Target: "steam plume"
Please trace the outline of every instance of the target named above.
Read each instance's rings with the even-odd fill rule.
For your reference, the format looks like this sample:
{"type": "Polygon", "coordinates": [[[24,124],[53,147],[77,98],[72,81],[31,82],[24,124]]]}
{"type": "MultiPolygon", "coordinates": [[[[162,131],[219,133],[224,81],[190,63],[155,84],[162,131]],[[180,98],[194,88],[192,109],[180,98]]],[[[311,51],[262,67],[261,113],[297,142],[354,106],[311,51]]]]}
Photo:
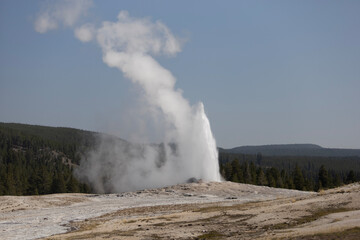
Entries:
{"type": "Polygon", "coordinates": [[[169,71],[161,66],[151,55],[165,55],[172,56],[181,51],[181,43],[161,21],[153,22],[146,18],[140,19],[133,18],[125,11],[121,11],[116,22],[103,22],[102,27],[96,28],[90,24],[83,25],[75,30],[75,35],[80,41],[87,42],[95,39],[103,51],[103,60],[108,66],[117,68],[129,79],[143,89],[145,98],[149,107],[157,109],[156,113],[160,114],[166,124],[162,127],[166,130],[161,145],[133,145],[106,137],[102,141],[98,148],[94,151],[89,153],[86,160],[82,161],[77,173],[79,177],[91,184],[97,192],[115,192],[174,184],[184,182],[192,177],[199,178],[209,181],[221,181],[218,166],[218,154],[215,140],[212,134],[209,121],[205,113],[203,104],[199,103],[193,106],[182,96],[182,91],[175,88],[176,79],[169,71]]]}
{"type": "Polygon", "coordinates": [[[58,28],[58,25],[61,24],[68,27],[72,27],[81,16],[85,15],[87,11],[92,5],[92,0],[65,0],[63,1],[56,1],[54,5],[50,5],[44,8],[38,15],[35,21],[34,26],[36,31],[40,33],[44,33],[51,30],[58,28]]]}

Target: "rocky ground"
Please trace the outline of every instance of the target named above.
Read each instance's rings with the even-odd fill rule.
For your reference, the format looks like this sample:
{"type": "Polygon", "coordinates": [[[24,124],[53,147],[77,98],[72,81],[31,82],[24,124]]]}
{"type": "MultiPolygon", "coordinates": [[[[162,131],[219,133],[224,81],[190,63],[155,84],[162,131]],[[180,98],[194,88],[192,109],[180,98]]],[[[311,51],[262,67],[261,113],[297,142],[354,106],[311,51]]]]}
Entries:
{"type": "Polygon", "coordinates": [[[54,239],[290,239],[360,239],[360,184],[358,183],[318,193],[314,193],[227,182],[219,183],[194,183],[177,185],[164,188],[117,194],[98,195],[90,194],[60,194],[40,196],[0,196],[0,239],[35,239],[39,238],[54,239]]]}

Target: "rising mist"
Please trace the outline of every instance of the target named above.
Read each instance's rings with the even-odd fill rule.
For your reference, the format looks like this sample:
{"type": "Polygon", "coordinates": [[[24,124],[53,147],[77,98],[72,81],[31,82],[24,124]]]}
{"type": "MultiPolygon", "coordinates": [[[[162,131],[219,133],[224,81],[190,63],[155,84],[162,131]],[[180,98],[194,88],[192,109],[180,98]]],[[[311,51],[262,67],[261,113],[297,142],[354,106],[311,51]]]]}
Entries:
{"type": "Polygon", "coordinates": [[[202,103],[191,105],[183,96],[181,90],[175,87],[176,78],[155,60],[153,56],[173,56],[181,51],[181,41],[173,35],[167,26],[158,20],[154,22],[146,18],[133,18],[125,11],[120,11],[116,22],[103,22],[100,28],[88,23],[76,28],[74,32],[76,38],[83,42],[95,41],[101,48],[103,55],[103,62],[109,66],[119,69],[125,77],[141,88],[148,109],[156,109],[148,112],[150,114],[157,114],[163,121],[164,136],[161,140],[162,144],[131,144],[104,136],[96,149],[88,153],[83,159],[76,173],[79,178],[91,184],[96,192],[117,192],[182,183],[193,177],[209,181],[220,181],[217,147],[202,103]]]}

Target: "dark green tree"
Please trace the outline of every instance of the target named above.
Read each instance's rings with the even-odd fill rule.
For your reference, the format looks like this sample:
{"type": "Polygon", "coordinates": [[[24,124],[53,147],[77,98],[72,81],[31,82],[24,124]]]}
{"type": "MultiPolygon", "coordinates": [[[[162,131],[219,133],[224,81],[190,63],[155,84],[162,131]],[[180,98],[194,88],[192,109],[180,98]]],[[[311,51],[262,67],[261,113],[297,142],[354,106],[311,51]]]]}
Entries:
{"type": "Polygon", "coordinates": [[[324,165],[321,165],[320,169],[319,170],[319,189],[323,188],[327,189],[329,186],[329,178],[328,171],[326,170],[324,165]]]}
{"type": "Polygon", "coordinates": [[[239,174],[241,171],[241,167],[239,161],[236,159],[231,162],[232,170],[232,174],[236,174],[235,173],[239,174]]]}
{"type": "Polygon", "coordinates": [[[225,177],[225,179],[229,181],[230,179],[231,181],[232,175],[232,166],[230,162],[227,162],[224,167],[225,177]]]}
{"type": "Polygon", "coordinates": [[[70,174],[70,178],[67,184],[67,191],[71,193],[76,193],[80,191],[78,190],[80,190],[78,181],[71,175],[70,174]]]}
{"type": "Polygon", "coordinates": [[[293,180],[294,178],[293,182],[295,187],[295,189],[300,190],[304,190],[304,178],[301,170],[299,166],[296,164],[293,175],[293,180]]]}
{"type": "Polygon", "coordinates": [[[349,171],[349,172],[346,179],[346,183],[349,183],[347,184],[355,182],[356,180],[355,174],[353,170],[349,171]]]}
{"type": "Polygon", "coordinates": [[[252,182],[252,178],[250,177],[252,177],[250,169],[248,162],[245,162],[242,167],[243,168],[243,172],[244,182],[245,183],[251,184],[252,182]]]}
{"type": "Polygon", "coordinates": [[[259,153],[257,153],[256,158],[256,162],[260,167],[261,165],[262,159],[262,155],[260,151],[259,153]]]}
{"type": "Polygon", "coordinates": [[[269,188],[270,187],[276,187],[276,181],[269,168],[266,172],[266,175],[269,188]]]}
{"type": "Polygon", "coordinates": [[[253,161],[251,161],[250,164],[249,168],[250,167],[251,183],[252,184],[256,184],[256,180],[257,176],[256,171],[256,167],[253,161]]]}
{"type": "Polygon", "coordinates": [[[5,180],[5,184],[6,194],[9,195],[16,195],[16,187],[14,177],[13,171],[14,173],[14,169],[12,164],[9,164],[7,170],[7,176],[5,180]]]}
{"type": "Polygon", "coordinates": [[[67,191],[65,181],[62,173],[58,174],[54,179],[52,185],[52,192],[55,193],[65,193],[67,191]]]}
{"type": "Polygon", "coordinates": [[[265,175],[261,167],[259,167],[257,173],[257,179],[256,181],[257,185],[263,185],[263,186],[267,185],[267,180],[265,175]]]}
{"type": "Polygon", "coordinates": [[[239,174],[235,173],[232,175],[231,181],[234,182],[239,182],[238,175],[239,174]]]}

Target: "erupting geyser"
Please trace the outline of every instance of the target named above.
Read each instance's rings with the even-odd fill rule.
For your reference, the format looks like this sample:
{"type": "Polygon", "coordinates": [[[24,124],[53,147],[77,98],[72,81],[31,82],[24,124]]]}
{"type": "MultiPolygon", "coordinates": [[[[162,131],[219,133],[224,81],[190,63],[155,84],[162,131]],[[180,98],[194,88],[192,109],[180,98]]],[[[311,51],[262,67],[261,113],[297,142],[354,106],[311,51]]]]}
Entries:
{"type": "Polygon", "coordinates": [[[149,107],[157,109],[157,113],[164,121],[165,135],[161,145],[132,145],[104,138],[96,151],[90,152],[77,171],[78,176],[90,183],[97,192],[115,192],[162,186],[184,182],[193,177],[207,181],[220,181],[217,146],[211,130],[209,121],[205,113],[203,104],[199,103],[193,106],[182,96],[181,90],[175,88],[175,79],[171,72],[163,68],[151,55],[174,55],[181,50],[179,41],[163,23],[159,21],[153,22],[148,19],[137,19],[130,17],[126,11],[120,11],[117,22],[103,22],[102,26],[98,28],[91,24],[87,24],[75,29],[75,37],[84,42],[96,40],[103,52],[103,60],[108,66],[117,68],[129,79],[135,84],[139,85],[144,91],[144,96],[149,107]]]}

